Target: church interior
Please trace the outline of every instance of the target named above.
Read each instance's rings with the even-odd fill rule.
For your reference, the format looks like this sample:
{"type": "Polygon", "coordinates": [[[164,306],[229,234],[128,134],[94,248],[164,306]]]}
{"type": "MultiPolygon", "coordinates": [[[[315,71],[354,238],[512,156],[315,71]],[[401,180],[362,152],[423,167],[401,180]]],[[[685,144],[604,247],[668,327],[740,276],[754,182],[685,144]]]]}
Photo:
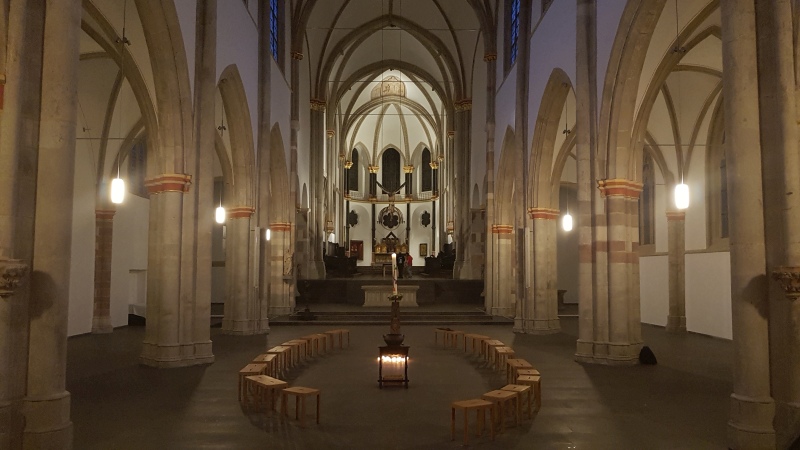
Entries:
{"type": "Polygon", "coordinates": [[[0,9],[0,450],[146,448],[454,448],[466,445],[484,448],[683,448],[800,449],[800,0],[686,0],[4,0],[0,9]],[[512,390],[516,417],[503,407],[512,390]],[[519,377],[513,359],[532,372],[519,377]]]}

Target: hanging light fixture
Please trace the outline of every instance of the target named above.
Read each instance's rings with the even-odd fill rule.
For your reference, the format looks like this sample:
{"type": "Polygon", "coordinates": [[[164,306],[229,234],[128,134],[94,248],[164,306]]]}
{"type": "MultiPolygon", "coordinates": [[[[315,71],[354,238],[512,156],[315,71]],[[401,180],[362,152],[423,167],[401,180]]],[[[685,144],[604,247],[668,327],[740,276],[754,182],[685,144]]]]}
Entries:
{"type": "MultiPolygon", "coordinates": [[[[677,209],[683,210],[688,208],[690,201],[690,193],[688,185],[685,184],[683,178],[683,168],[680,162],[682,159],[682,149],[679,161],[681,175],[681,182],[675,186],[674,195],[675,205],[677,209]]],[[[673,53],[678,53],[685,54],[687,49],[679,44],[679,24],[678,5],[677,0],[674,3],[675,9],[676,37],[675,42],[675,46],[673,49],[673,53]]],[[[680,82],[678,82],[678,116],[680,116],[680,82]]],[[[676,146],[676,150],[680,148],[678,143],[676,146]]],[[[675,126],[679,126],[680,122],[679,122],[675,126]]]]}
{"type": "Polygon", "coordinates": [[[222,205],[222,197],[220,193],[220,202],[218,207],[216,208],[215,213],[215,219],[217,223],[222,224],[225,222],[226,218],[226,211],[224,207],[222,205]]]}
{"type": "MultiPolygon", "coordinates": [[[[121,159],[118,155],[117,162],[117,177],[112,180],[110,187],[110,201],[115,204],[120,204],[124,201],[126,188],[124,180],[120,176],[120,171],[121,159]]],[[[129,45],[130,43],[126,36],[126,20],[127,0],[125,0],[123,8],[123,18],[122,37],[116,40],[120,45],[120,70],[123,83],[125,79],[124,52],[125,45],[129,45]]],[[[122,125],[122,118],[120,118],[120,128],[122,125]]],[[[125,111],[122,107],[120,113],[120,114],[125,111]]]]}
{"type": "Polygon", "coordinates": [[[676,208],[683,210],[688,208],[690,201],[690,193],[688,185],[685,184],[682,178],[681,183],[676,185],[674,193],[675,200],[675,204],[676,208]]]}
{"type": "Polygon", "coordinates": [[[567,210],[566,214],[562,217],[562,227],[565,232],[570,232],[573,228],[573,219],[569,211],[569,193],[567,196],[567,210]]]}
{"type": "Polygon", "coordinates": [[[267,228],[265,233],[265,237],[267,241],[270,241],[271,237],[271,230],[268,228],[267,228]]]}

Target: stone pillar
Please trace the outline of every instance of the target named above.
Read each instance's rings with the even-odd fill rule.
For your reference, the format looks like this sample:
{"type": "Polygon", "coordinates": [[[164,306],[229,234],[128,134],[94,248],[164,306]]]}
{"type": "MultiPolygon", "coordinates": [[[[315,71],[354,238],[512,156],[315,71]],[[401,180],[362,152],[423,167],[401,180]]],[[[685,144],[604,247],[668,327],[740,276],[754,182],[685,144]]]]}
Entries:
{"type": "Polygon", "coordinates": [[[250,274],[251,243],[250,238],[250,228],[251,218],[255,210],[253,207],[245,206],[229,208],[228,213],[225,256],[226,290],[222,328],[223,333],[227,334],[242,335],[253,334],[265,331],[260,329],[255,304],[251,295],[252,285],[250,274]]]}
{"type": "MultiPolygon", "coordinates": [[[[797,375],[800,374],[800,341],[800,314],[796,313],[799,310],[797,305],[800,298],[800,267],[796,266],[786,266],[776,268],[771,275],[779,282],[784,290],[786,298],[790,304],[789,307],[791,314],[788,319],[789,325],[789,341],[787,346],[790,350],[787,355],[789,360],[788,371],[791,376],[787,387],[789,404],[794,408],[800,408],[800,404],[797,400],[800,396],[800,380],[797,375]]],[[[790,434],[795,430],[788,430],[790,434]]]]}
{"type": "Polygon", "coordinates": [[[456,259],[453,277],[459,279],[471,279],[468,263],[470,218],[470,204],[469,199],[470,195],[471,149],[471,117],[472,101],[470,97],[456,102],[455,107],[455,137],[456,142],[454,156],[454,170],[451,177],[451,186],[455,187],[454,196],[454,241],[457,245],[456,259]]]}
{"type": "Polygon", "coordinates": [[[379,166],[368,165],[369,177],[369,200],[377,200],[377,174],[379,170],[379,166]]]}
{"type": "Polygon", "coordinates": [[[291,279],[292,261],[290,249],[292,234],[292,223],[274,222],[270,224],[271,240],[268,244],[270,248],[270,295],[269,316],[289,315],[294,309],[295,300],[291,286],[291,279]]]}
{"type": "Polygon", "coordinates": [[[761,133],[759,121],[759,97],[757,58],[754,2],[750,0],[728,0],[720,4],[722,19],[723,87],[729,203],[729,216],[737,219],[730,222],[731,289],[733,345],[735,349],[733,367],[733,390],[728,428],[728,446],[735,449],[748,448],[776,448],[776,438],[773,426],[775,406],[770,387],[769,331],[767,316],[763,313],[768,308],[761,155],[761,133]]]}
{"type": "Polygon", "coordinates": [[[494,292],[492,296],[493,301],[491,308],[488,312],[493,315],[507,317],[513,317],[515,314],[513,291],[515,284],[514,269],[515,263],[513,259],[514,225],[498,224],[492,226],[492,237],[496,251],[497,262],[495,269],[494,277],[496,281],[493,286],[494,292]]]}
{"type": "Polygon", "coordinates": [[[433,197],[439,197],[439,192],[438,188],[439,184],[438,182],[439,168],[439,161],[433,161],[429,163],[432,170],[432,193],[433,197]]]}
{"type": "MultiPolygon", "coordinates": [[[[344,164],[344,194],[343,192],[344,198],[348,199],[350,198],[349,173],[353,165],[352,161],[346,160],[344,164]]],[[[349,208],[348,206],[346,213],[349,213],[349,208]]],[[[358,168],[355,169],[358,170],[358,168]]]]}
{"type": "MultiPolygon", "coordinates": [[[[607,325],[601,322],[595,323],[596,335],[608,336],[607,343],[599,340],[594,343],[596,348],[607,345],[606,362],[610,364],[636,364],[642,344],[641,338],[638,289],[638,248],[635,244],[638,240],[638,216],[634,213],[638,208],[638,200],[642,187],[641,183],[622,179],[600,180],[600,190],[606,201],[606,211],[608,235],[608,274],[607,283],[609,296],[607,325]]],[[[604,356],[598,351],[594,357],[599,360],[604,356]]]]}
{"type": "Polygon", "coordinates": [[[39,140],[32,271],[30,293],[30,320],[27,389],[23,407],[25,426],[23,437],[23,448],[72,448],[72,424],[70,420],[70,395],[65,389],[68,311],[72,230],[74,163],[76,140],[77,97],[81,2],[77,0],[48,0],[45,7],[44,40],[41,93],[42,97],[39,140]]]}
{"type": "Polygon", "coordinates": [[[113,217],[116,211],[99,209],[95,211],[96,215],[95,269],[94,274],[94,301],[93,310],[92,333],[100,334],[113,332],[113,327],[111,322],[110,305],[111,271],[113,227],[113,217]]]}
{"type": "Polygon", "coordinates": [[[557,222],[560,211],[546,208],[528,208],[528,215],[533,224],[532,229],[533,233],[532,290],[532,294],[525,299],[526,305],[523,321],[523,332],[533,334],[552,334],[560,331],[560,322],[558,316],[557,282],[556,247],[557,222]]]}
{"type": "Polygon", "coordinates": [[[486,215],[484,232],[486,236],[484,267],[484,307],[486,311],[490,311],[490,306],[493,302],[493,291],[491,287],[494,282],[494,270],[496,251],[491,227],[495,219],[494,185],[495,143],[495,127],[496,65],[497,55],[494,51],[485,53],[484,58],[486,65],[487,75],[486,88],[486,132],[485,153],[487,186],[486,199],[486,215]]]}
{"type": "Polygon", "coordinates": [[[310,163],[311,173],[310,185],[312,202],[311,211],[311,225],[312,257],[309,278],[318,279],[325,279],[325,269],[322,254],[323,247],[327,239],[325,228],[326,215],[325,210],[324,169],[324,147],[325,129],[324,122],[326,103],[319,99],[311,99],[310,126],[310,151],[311,159],[310,163]]]}
{"type": "Polygon", "coordinates": [[[409,200],[413,199],[413,177],[414,165],[404,165],[403,169],[405,176],[405,198],[409,200]]]}
{"type": "Polygon", "coordinates": [[[679,211],[667,211],[668,232],[669,308],[666,330],[670,332],[686,332],[685,289],[685,212],[679,211]]]}

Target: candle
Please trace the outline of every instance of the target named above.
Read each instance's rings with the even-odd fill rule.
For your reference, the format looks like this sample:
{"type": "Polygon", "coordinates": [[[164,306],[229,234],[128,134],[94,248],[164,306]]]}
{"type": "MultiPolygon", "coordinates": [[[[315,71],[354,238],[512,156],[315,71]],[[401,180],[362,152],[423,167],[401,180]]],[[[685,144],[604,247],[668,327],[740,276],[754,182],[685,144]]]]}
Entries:
{"type": "Polygon", "coordinates": [[[397,257],[396,253],[392,253],[392,269],[393,291],[393,295],[397,295],[397,257]]]}

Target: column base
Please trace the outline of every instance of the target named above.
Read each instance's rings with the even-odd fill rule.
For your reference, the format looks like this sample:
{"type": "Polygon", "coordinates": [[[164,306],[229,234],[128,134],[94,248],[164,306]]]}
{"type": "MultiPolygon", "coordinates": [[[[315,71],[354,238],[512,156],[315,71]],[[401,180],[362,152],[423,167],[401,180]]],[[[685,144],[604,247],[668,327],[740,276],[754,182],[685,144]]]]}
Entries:
{"type": "Polygon", "coordinates": [[[92,334],[109,334],[113,332],[113,327],[111,323],[110,317],[94,317],[92,325],[92,334]]]}
{"type": "Polygon", "coordinates": [[[582,363],[594,363],[594,343],[590,341],[579,340],[576,342],[576,346],[575,361],[582,363]]]}
{"type": "Polygon", "coordinates": [[[144,342],[142,352],[140,359],[140,364],[152,367],[161,368],[172,368],[206,364],[210,364],[214,362],[214,356],[211,351],[212,344],[210,340],[202,343],[162,345],[144,342]]]}
{"type": "Polygon", "coordinates": [[[559,333],[561,331],[560,326],[560,321],[557,319],[540,319],[524,320],[524,333],[536,335],[546,335],[559,333]]]}
{"type": "Polygon", "coordinates": [[[668,316],[668,319],[666,327],[666,332],[677,333],[682,333],[686,332],[686,316],[668,316]]]}
{"type": "Polygon", "coordinates": [[[730,399],[730,419],[727,426],[728,447],[734,449],[776,449],[776,437],[773,425],[773,421],[775,414],[775,406],[774,401],[771,397],[761,398],[751,398],[733,393],[730,399]]]}
{"type": "Polygon", "coordinates": [[[642,347],[642,342],[637,343],[627,343],[623,344],[613,343],[608,343],[608,353],[606,361],[606,364],[613,365],[635,365],[639,364],[639,354],[642,347]]]}
{"type": "Polygon", "coordinates": [[[23,411],[25,426],[22,437],[23,441],[22,448],[26,450],[41,449],[71,449],[73,438],[73,425],[70,419],[70,394],[66,391],[54,395],[43,397],[26,397],[23,402],[23,411]]]}

